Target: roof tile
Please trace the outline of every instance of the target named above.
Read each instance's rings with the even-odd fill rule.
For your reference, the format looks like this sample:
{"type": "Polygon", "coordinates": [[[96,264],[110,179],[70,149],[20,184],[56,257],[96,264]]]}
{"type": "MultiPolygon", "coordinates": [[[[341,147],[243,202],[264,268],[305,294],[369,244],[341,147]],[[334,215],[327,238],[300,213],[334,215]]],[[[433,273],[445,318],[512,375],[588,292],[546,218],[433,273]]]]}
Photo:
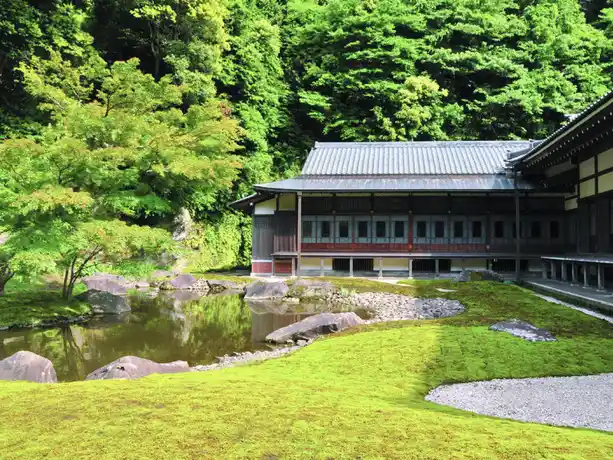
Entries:
{"type": "Polygon", "coordinates": [[[452,141],[448,142],[410,142],[352,143],[317,143],[309,155],[302,171],[303,176],[376,175],[452,175],[499,174],[505,171],[505,161],[511,153],[521,151],[531,147],[530,141],[452,141]]]}

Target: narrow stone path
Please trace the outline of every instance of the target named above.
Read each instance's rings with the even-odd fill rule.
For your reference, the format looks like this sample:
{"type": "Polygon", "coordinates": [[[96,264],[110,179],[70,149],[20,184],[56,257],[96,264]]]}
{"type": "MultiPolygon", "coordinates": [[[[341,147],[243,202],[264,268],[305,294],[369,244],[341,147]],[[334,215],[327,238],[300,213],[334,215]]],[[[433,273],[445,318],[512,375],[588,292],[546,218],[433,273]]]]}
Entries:
{"type": "Polygon", "coordinates": [[[565,306],[581,312],[590,316],[601,319],[610,323],[613,324],[613,317],[607,315],[587,308],[577,306],[560,300],[556,298],[544,295],[537,293],[533,293],[534,295],[547,301],[556,304],[565,306]]]}

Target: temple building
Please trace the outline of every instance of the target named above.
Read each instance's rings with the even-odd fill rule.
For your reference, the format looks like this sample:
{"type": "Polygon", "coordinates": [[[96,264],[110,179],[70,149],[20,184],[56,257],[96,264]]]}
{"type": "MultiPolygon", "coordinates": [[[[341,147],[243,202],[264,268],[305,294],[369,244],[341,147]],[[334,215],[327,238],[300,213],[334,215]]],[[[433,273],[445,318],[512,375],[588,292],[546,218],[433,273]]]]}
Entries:
{"type": "Polygon", "coordinates": [[[315,143],[298,177],[255,186],[255,194],[235,202],[232,206],[253,214],[253,238],[252,271],[253,275],[333,275],[416,276],[421,273],[441,276],[467,268],[487,268],[519,278],[530,274],[593,283],[602,287],[613,278],[605,252],[613,252],[613,146],[611,132],[612,93],[603,98],[544,141],[494,141],[315,143]]]}
{"type": "Polygon", "coordinates": [[[543,253],[541,258],[543,262],[543,278],[569,282],[577,285],[592,286],[602,290],[613,288],[613,91],[603,97],[574,119],[529,151],[511,159],[510,166],[520,177],[540,179],[540,191],[564,189],[564,215],[570,243],[566,251],[560,254],[543,253]]]}

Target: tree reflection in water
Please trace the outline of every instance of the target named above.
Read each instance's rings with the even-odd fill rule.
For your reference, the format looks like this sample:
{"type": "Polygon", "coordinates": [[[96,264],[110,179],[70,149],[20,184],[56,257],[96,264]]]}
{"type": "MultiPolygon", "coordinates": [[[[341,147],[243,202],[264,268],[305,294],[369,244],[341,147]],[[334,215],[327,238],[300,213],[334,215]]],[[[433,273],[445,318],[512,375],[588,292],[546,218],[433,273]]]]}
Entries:
{"type": "Polygon", "coordinates": [[[263,341],[265,336],[273,330],[301,319],[306,315],[259,313],[254,313],[238,295],[215,295],[201,297],[192,293],[172,293],[151,298],[143,295],[130,297],[133,312],[120,316],[111,316],[95,318],[85,324],[44,330],[20,330],[0,332],[0,360],[20,350],[28,350],[52,360],[60,381],[83,380],[90,372],[123,356],[133,355],[159,362],[186,360],[191,365],[212,363],[219,356],[229,353],[269,348],[263,341]]]}

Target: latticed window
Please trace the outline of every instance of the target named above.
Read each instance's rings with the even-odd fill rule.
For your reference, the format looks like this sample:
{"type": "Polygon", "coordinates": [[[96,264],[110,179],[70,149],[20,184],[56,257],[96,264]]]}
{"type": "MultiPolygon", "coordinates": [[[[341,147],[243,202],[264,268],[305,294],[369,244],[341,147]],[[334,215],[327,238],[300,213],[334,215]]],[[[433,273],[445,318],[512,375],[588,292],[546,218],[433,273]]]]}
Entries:
{"type": "Polygon", "coordinates": [[[436,221],[435,224],[435,237],[438,238],[444,238],[445,236],[445,223],[442,221],[436,221]]]}
{"type": "Polygon", "coordinates": [[[322,221],[320,223],[321,237],[324,238],[330,238],[331,234],[331,223],[328,221],[322,221]]]}
{"type": "Polygon", "coordinates": [[[494,237],[497,238],[504,238],[505,234],[504,229],[505,225],[504,221],[496,221],[494,224],[494,237]]]}
{"type": "Polygon", "coordinates": [[[416,231],[418,239],[419,238],[426,238],[427,230],[427,225],[425,221],[418,221],[416,231]]]}
{"type": "Polygon", "coordinates": [[[359,221],[358,224],[358,237],[361,238],[368,238],[368,221],[359,221]]]}
{"type": "Polygon", "coordinates": [[[394,224],[394,237],[397,238],[404,238],[405,236],[405,227],[404,222],[400,221],[395,221],[394,224]]]}
{"type": "Polygon", "coordinates": [[[464,236],[464,223],[461,221],[455,221],[454,224],[454,238],[463,238],[464,236]]]}
{"type": "Polygon", "coordinates": [[[303,221],[302,224],[302,236],[305,238],[312,238],[313,236],[313,222],[311,221],[303,221]]]}
{"type": "Polygon", "coordinates": [[[475,238],[481,238],[482,236],[482,222],[480,221],[473,221],[472,224],[472,237],[475,238]]]}

